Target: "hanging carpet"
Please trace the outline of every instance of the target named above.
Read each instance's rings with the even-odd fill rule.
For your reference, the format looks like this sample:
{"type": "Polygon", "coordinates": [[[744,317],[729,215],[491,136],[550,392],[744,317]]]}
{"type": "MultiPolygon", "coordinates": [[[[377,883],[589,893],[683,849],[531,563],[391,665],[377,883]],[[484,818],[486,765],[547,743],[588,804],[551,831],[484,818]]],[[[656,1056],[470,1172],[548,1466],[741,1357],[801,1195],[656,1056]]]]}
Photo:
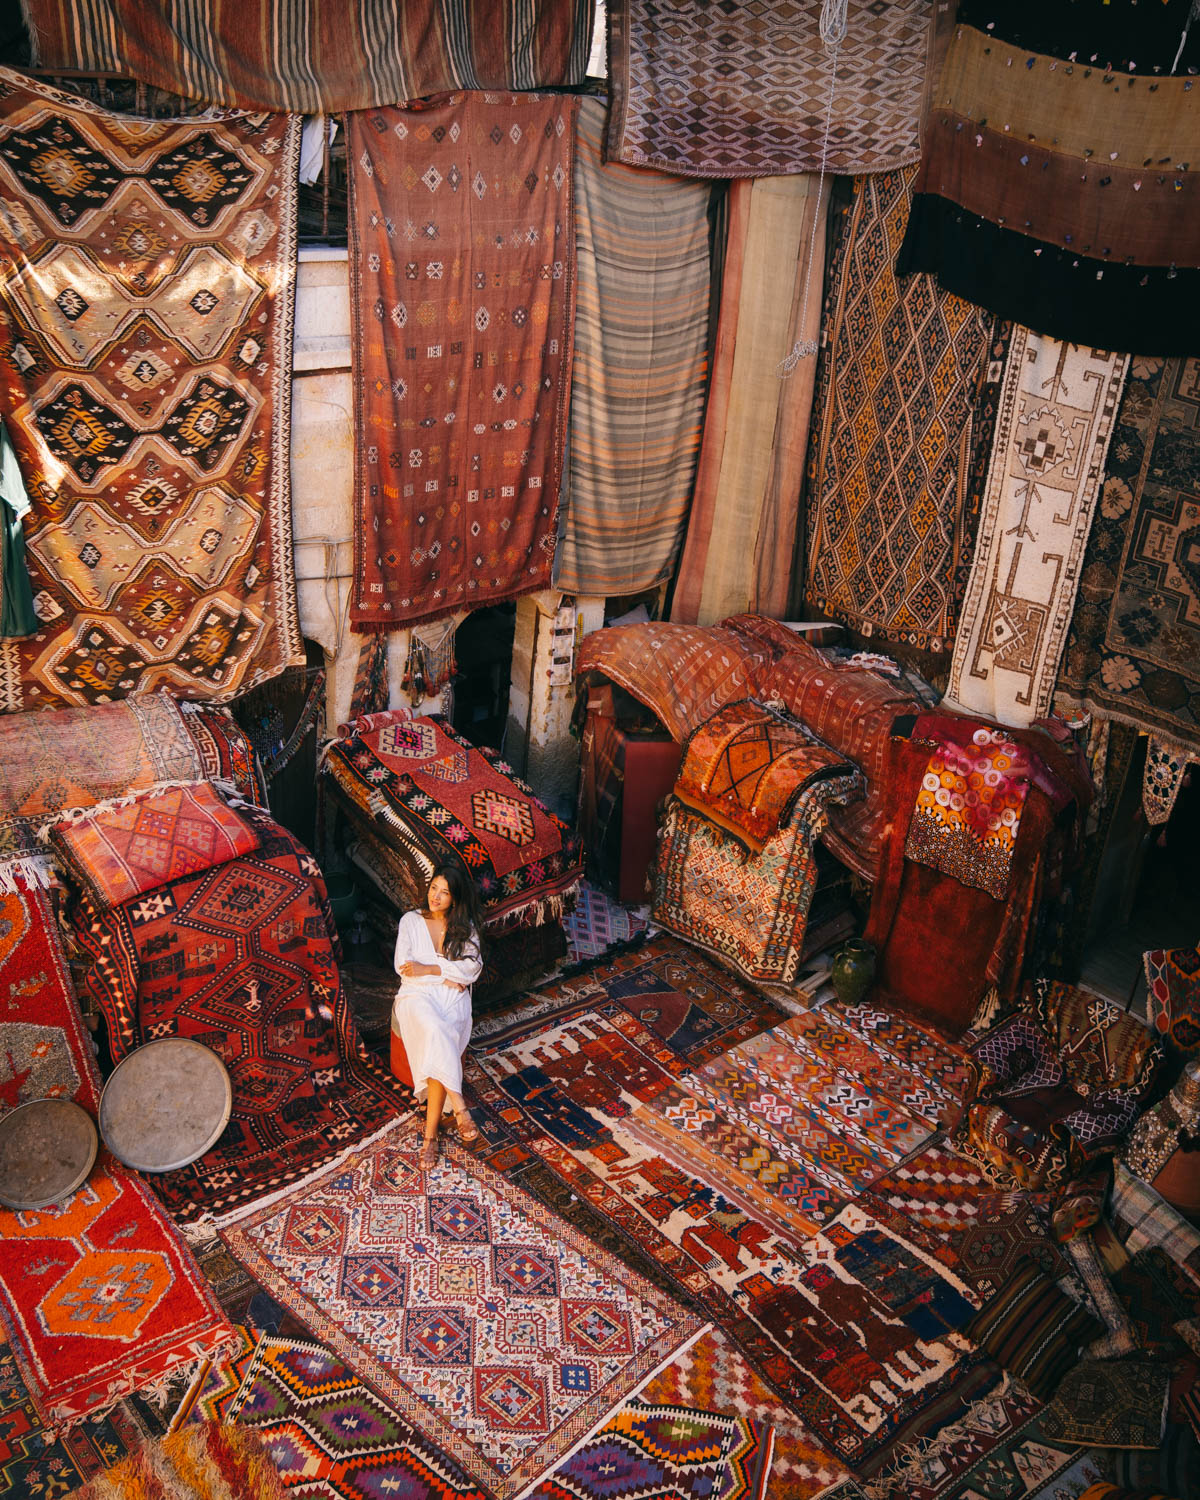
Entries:
{"type": "Polygon", "coordinates": [[[955,640],[945,707],[1005,724],[1025,727],[1048,712],[1096,505],[1117,406],[1129,364],[1129,357],[1063,343],[1015,328],[1003,377],[1003,392],[973,563],[962,609],[963,624],[955,640]]]}
{"type": "Polygon", "coordinates": [[[573,344],[575,262],[572,175],[577,99],[471,92],[410,109],[371,110],[349,115],[351,299],[355,356],[355,567],[350,619],[355,630],[388,630],[499,602],[548,586],[555,543],[573,344]]]}
{"type": "MultiPolygon", "coordinates": [[[[0,1210],[0,1313],[27,1392],[41,1422],[64,1429],[221,1348],[233,1333],[188,1251],[146,1185],[102,1150],[86,1182],[61,1202],[41,1210],[0,1210]]],[[[19,889],[0,898],[0,1039],[6,1075],[0,1082],[0,1114],[39,1096],[71,1099],[94,1116],[99,1104],[99,1079],[68,974],[48,900],[38,888],[19,889]]]]}
{"type": "Polygon", "coordinates": [[[0,296],[8,330],[0,348],[0,378],[9,429],[34,505],[26,526],[27,554],[39,630],[27,639],[0,642],[0,710],[104,702],[163,685],[188,698],[226,699],[302,660],[293,572],[288,448],[299,121],[289,116],[146,120],[119,116],[12,72],[0,72],[0,217],[4,225],[0,296]]]}
{"type": "Polygon", "coordinates": [[[486,924],[494,927],[557,917],[582,876],[582,852],[577,837],[537,799],[533,792],[491,748],[473,746],[438,715],[414,717],[404,709],[361,718],[330,746],[326,763],[330,777],[352,805],[367,815],[385,842],[395,842],[400,856],[417,867],[416,892],[420,898],[437,862],[462,862],[476,883],[486,924]]]}
{"type": "Polygon", "coordinates": [[[538,0],[532,5],[481,0],[450,8],[430,0],[397,6],[394,0],[361,0],[351,8],[316,4],[306,0],[106,0],[27,0],[34,65],[53,72],[77,70],[133,79],[186,97],[247,109],[315,114],[389,105],[455,88],[514,89],[578,85],[583,81],[591,34],[592,6],[587,0],[538,0]]]}
{"type": "MultiPolygon", "coordinates": [[[[258,809],[243,807],[237,814],[258,842],[254,851],[196,873],[187,858],[182,873],[139,895],[105,905],[81,893],[74,911],[76,941],[92,961],[84,981],[106,1020],[111,1051],[117,1061],[145,1041],[175,1035],[211,1046],[227,1064],[233,1088],[233,1116],[217,1144],[193,1165],[152,1177],[154,1190],[179,1221],[224,1213],[301,1177],[381,1127],[410,1104],[410,1096],[366,1051],[354,1027],[338,968],[333,921],[319,867],[297,841],[258,809]]],[[[102,884],[102,867],[88,870],[92,885],[102,884]]]]}
{"type": "Polygon", "coordinates": [[[816,610],[861,631],[937,652],[951,649],[970,566],[1010,329],[981,310],[941,290],[928,275],[898,279],[895,262],[911,202],[912,170],[859,177],[835,262],[814,420],[809,486],[807,602],[816,610]]]}
{"type": "Polygon", "coordinates": [[[505,1178],[452,1145],[428,1174],[419,1166],[420,1124],[406,1122],[275,1203],[249,1213],[222,1234],[227,1246],[274,1298],[297,1315],[405,1418],[427,1433],[475,1481],[501,1500],[525,1493],[702,1330],[698,1320],[506,1182],[505,1178]]]}
{"type": "MultiPolygon", "coordinates": [[[[1200,186],[1189,168],[1200,137],[1200,100],[1162,35],[1169,12],[1150,22],[1123,5],[1114,23],[1098,6],[1069,18],[1055,5],[1017,18],[1021,43],[1011,41],[1009,8],[982,4],[961,9],[927,122],[911,214],[897,264],[901,273],[931,272],[946,291],[1050,337],[1087,347],[1157,355],[1191,355],[1200,339],[1200,186]],[[1102,45],[1123,28],[1121,68],[1102,45]],[[1156,39],[1162,49],[1152,63],[1156,39]]],[[[1175,10],[1178,41],[1189,23],[1175,10]]]]}
{"type": "Polygon", "coordinates": [[[650,589],[671,575],[682,537],[696,464],[705,399],[709,292],[709,186],[601,160],[605,106],[597,98],[581,99],[576,141],[575,182],[577,277],[568,467],[564,488],[565,516],[555,570],[555,587],[577,595],[627,595],[650,589]]]}
{"type": "Polygon", "coordinates": [[[1059,678],[1059,700],[1165,737],[1200,754],[1200,578],[1196,566],[1195,539],[1200,520],[1196,477],[1200,469],[1200,359],[1134,359],[1117,414],[1096,516],[1083,558],[1079,590],[1059,678]]]}
{"type": "Polygon", "coordinates": [[[673,621],[708,624],[735,610],[748,609],[778,618],[787,614],[816,362],[796,355],[796,345],[819,338],[821,315],[820,269],[824,262],[827,198],[814,174],[730,183],[719,319],[698,464],[683,553],[670,608],[673,621]]]}
{"type": "Polygon", "coordinates": [[[611,104],[606,153],[613,159],[687,175],[719,178],[764,176],[817,171],[825,155],[828,171],[848,174],[883,170],[915,161],[919,154],[919,125],[935,9],[925,0],[904,0],[884,6],[849,0],[845,40],[837,51],[822,44],[820,5],[710,6],[698,0],[673,0],[665,7],[646,0],[611,0],[608,9],[611,104]],[[832,92],[831,126],[826,151],[825,126],[832,92]]]}

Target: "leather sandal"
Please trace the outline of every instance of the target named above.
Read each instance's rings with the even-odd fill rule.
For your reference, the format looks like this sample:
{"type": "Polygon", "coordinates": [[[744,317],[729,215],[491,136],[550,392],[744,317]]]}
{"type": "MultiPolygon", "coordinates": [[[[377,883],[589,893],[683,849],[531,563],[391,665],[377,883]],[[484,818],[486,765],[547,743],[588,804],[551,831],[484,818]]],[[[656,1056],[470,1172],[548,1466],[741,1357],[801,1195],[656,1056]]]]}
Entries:
{"type": "Polygon", "coordinates": [[[439,1145],[438,1136],[436,1135],[423,1137],[423,1144],[419,1159],[419,1165],[423,1170],[432,1171],[437,1165],[439,1153],[439,1145]]]}
{"type": "Polygon", "coordinates": [[[481,1134],[474,1123],[469,1110],[465,1107],[453,1112],[457,1132],[460,1140],[464,1145],[473,1146],[481,1140],[481,1134]]]}

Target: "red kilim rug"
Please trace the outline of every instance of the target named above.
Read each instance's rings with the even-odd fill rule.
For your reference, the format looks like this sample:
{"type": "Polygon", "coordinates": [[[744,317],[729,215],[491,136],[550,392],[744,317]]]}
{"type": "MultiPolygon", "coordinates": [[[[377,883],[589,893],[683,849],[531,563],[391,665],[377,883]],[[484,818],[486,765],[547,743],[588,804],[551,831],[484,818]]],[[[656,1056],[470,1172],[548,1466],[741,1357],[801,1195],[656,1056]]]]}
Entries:
{"type": "MultiPolygon", "coordinates": [[[[103,1152],[87,1183],[59,1205],[37,1211],[0,1210],[0,1312],[30,1398],[42,1421],[65,1427],[221,1347],[233,1333],[188,1251],[148,1189],[103,1152]]],[[[39,891],[21,891],[0,898],[0,1047],[3,1071],[0,1111],[36,1097],[70,1097],[91,1113],[98,1104],[98,1081],[46,899],[39,891]]]]}

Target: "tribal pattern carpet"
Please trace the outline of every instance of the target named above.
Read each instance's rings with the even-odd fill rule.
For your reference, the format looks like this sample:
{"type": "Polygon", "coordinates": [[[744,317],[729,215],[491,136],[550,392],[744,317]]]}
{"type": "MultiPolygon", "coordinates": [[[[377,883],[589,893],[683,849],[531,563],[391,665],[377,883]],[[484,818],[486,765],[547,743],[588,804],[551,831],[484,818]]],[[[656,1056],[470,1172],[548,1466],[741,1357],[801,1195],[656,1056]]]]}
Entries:
{"type": "Polygon", "coordinates": [[[365,109],[461,88],[521,90],[582,84],[591,36],[592,6],[583,0],[479,0],[450,10],[433,0],[407,0],[401,13],[390,0],[360,0],[352,9],[313,7],[304,0],[275,0],[269,19],[256,8],[199,0],[69,0],[66,4],[29,0],[35,64],[54,72],[75,70],[136,79],[173,94],[251,110],[294,111],[305,114],[365,109]],[[247,45],[248,28],[254,28],[255,45],[247,45]]]}
{"type": "Polygon", "coordinates": [[[531,787],[490,747],[476,747],[439,715],[413,717],[404,709],[356,719],[347,736],[330,744],[326,762],[328,774],[341,792],[370,819],[384,842],[394,845],[395,857],[419,898],[438,862],[460,863],[476,886],[486,927],[498,928],[520,921],[541,923],[562,913],[563,898],[572,892],[582,876],[582,841],[536,797],[531,787]]]}
{"type": "Polygon", "coordinates": [[[6,770],[0,785],[0,864],[46,854],[36,837],[41,826],[63,812],[144,790],[160,782],[192,782],[205,778],[205,765],[177,704],[161,691],[106,705],[0,716],[0,758],[6,770]]]}
{"type": "Polygon", "coordinates": [[[103,1150],[87,1183],[54,1207],[33,1211],[0,1210],[0,1233],[6,1246],[0,1266],[0,1314],[33,1404],[46,1424],[65,1428],[106,1409],[117,1400],[215,1352],[232,1339],[232,1331],[189,1252],[140,1176],[126,1171],[103,1150]]]}
{"type": "Polygon", "coordinates": [[[81,819],[54,825],[50,836],[61,864],[83,888],[97,907],[117,905],[185,875],[196,874],[253,852],[258,846],[258,835],[219,795],[212,785],[203,781],[193,786],[173,787],[145,794],[124,806],[101,810],[81,819]]]}
{"type": "Polygon", "coordinates": [[[895,261],[910,208],[912,172],[897,171],[858,178],[828,297],[828,330],[818,381],[811,453],[807,598],[812,607],[861,631],[937,652],[948,651],[954,639],[979,516],[986,463],[996,419],[1006,333],[989,314],[943,291],[926,275],[897,279],[895,261]]]}
{"type": "Polygon", "coordinates": [[[933,9],[925,0],[905,0],[885,6],[849,0],[846,44],[831,54],[819,36],[820,9],[816,6],[709,5],[700,0],[611,0],[609,7],[609,78],[612,100],[606,152],[613,159],[687,175],[722,178],[815,172],[822,166],[842,174],[876,172],[918,160],[919,127],[933,9]],[[823,135],[832,93],[833,111],[828,142],[823,135]]]}
{"type": "Polygon", "coordinates": [[[707,818],[689,810],[679,799],[670,798],[658,834],[659,850],[654,871],[653,920],[689,941],[721,957],[750,981],[786,985],[794,980],[804,956],[807,924],[818,875],[816,844],[827,823],[831,806],[851,801],[862,792],[862,778],[856,769],[850,774],[833,774],[806,787],[795,803],[786,822],[748,859],[744,843],[707,818]]]}
{"type": "Polygon", "coordinates": [[[303,1318],[319,1339],[358,1372],[398,1412],[432,1438],[466,1473],[500,1500],[510,1500],[550,1471],[702,1328],[694,1317],[515,1189],[499,1174],[452,1145],[428,1174],[419,1166],[420,1125],[404,1123],[276,1202],[248,1214],[222,1234],[227,1246],[273,1297],[303,1318]]]}
{"type": "Polygon", "coordinates": [[[850,1467],[889,1443],[894,1432],[960,1372],[967,1348],[957,1330],[973,1311],[966,1285],[924,1251],[840,1199],[815,1176],[810,1185],[816,1236],[784,1236],[725,1192],[726,1175],[711,1179],[674,1162],[638,1135],[639,1106],[653,1107],[689,1070],[633,1019],[599,1002],[594,1008],[512,1017],[509,1029],[473,1039],[469,1078],[485,1108],[511,1131],[517,1143],[540,1158],[580,1197],[612,1222],[736,1341],[789,1408],[830,1452],[850,1467]],[[909,1288],[923,1314],[885,1310],[902,1285],[909,1288]],[[851,1399],[846,1380],[877,1394],[860,1401],[851,1399]]]}
{"type": "Polygon", "coordinates": [[[136,1394],[114,1403],[104,1414],[85,1418],[67,1429],[46,1427],[31,1397],[11,1348],[0,1344],[0,1495],[22,1500],[26,1497],[55,1497],[72,1493],[103,1470],[153,1436],[159,1436],[166,1432],[171,1415],[192,1379],[191,1368],[184,1365],[181,1374],[166,1377],[152,1393],[136,1394]]]}
{"type": "Polygon", "coordinates": [[[634,1400],[530,1493],[530,1500],[633,1500],[641,1495],[659,1500],[707,1500],[711,1496],[726,1500],[762,1500],[771,1471],[772,1429],[739,1417],[680,1406],[654,1405],[634,1400]]]}
{"type": "Polygon", "coordinates": [[[472,91],[416,106],[356,112],[347,117],[347,153],[350,166],[350,253],[356,423],[354,569],[349,618],[355,630],[386,631],[507,600],[549,585],[556,536],[573,344],[574,298],[573,156],[577,98],[472,91]]]}
{"type": "Polygon", "coordinates": [[[684,1406],[694,1410],[726,1412],[773,1426],[774,1440],[768,1496],[786,1496],[788,1500],[810,1500],[821,1490],[845,1475],[844,1465],[824,1449],[804,1426],[787,1412],[726,1335],[714,1328],[702,1336],[645,1386],[640,1399],[648,1403],[684,1406]]]}
{"type": "Polygon", "coordinates": [[[257,1436],[243,1426],[205,1423],[152,1439],[113,1465],[78,1492],[78,1500],[226,1500],[251,1500],[284,1500],[285,1491],[280,1477],[257,1436]]]}
{"type": "Polygon", "coordinates": [[[292,555],[288,450],[299,119],[213,115],[202,120],[131,119],[6,70],[0,77],[0,213],[5,225],[0,294],[7,332],[0,344],[0,379],[10,434],[32,496],[26,551],[40,629],[31,637],[0,642],[0,710],[100,703],[164,685],[181,697],[226,700],[302,660],[292,555]]]}
{"type": "Polygon", "coordinates": [[[688,518],[705,402],[710,281],[709,186],[601,160],[606,104],[596,97],[580,100],[575,165],[577,292],[567,480],[564,484],[565,519],[555,565],[555,587],[571,594],[622,595],[648,590],[670,577],[688,518]]]}
{"type": "Polygon", "coordinates": [[[258,1434],[287,1491],[346,1500],[363,1500],[363,1495],[412,1497],[418,1500],[490,1500],[465,1472],[379,1397],[335,1354],[315,1341],[266,1335],[250,1339],[236,1360],[217,1365],[208,1373],[201,1389],[190,1394],[178,1414],[189,1423],[215,1421],[236,1423],[258,1434]]]}
{"type": "Polygon", "coordinates": [[[1130,357],[1061,343],[1016,327],[1010,345],[977,546],[962,612],[963,626],[955,640],[945,707],[1011,725],[1025,727],[1049,710],[1118,404],[1130,357]]]}
{"type": "Polygon", "coordinates": [[[1059,699],[1163,737],[1200,756],[1200,581],[1193,547],[1200,516],[1197,482],[1200,471],[1200,359],[1134,359],[1117,415],[1099,503],[1083,559],[1080,585],[1059,678],[1059,699]]]}
{"type": "Polygon", "coordinates": [[[169,1036],[191,1037],[218,1051],[229,1069],[233,1090],[233,1117],[217,1144],[193,1165],[151,1178],[154,1190],[180,1220],[221,1213],[298,1179],[411,1106],[411,1094],[367,1053],[354,1027],[334,948],[334,922],[316,860],[263,811],[244,807],[240,813],[260,841],[255,852],[198,874],[185,875],[116,906],[100,908],[81,895],[74,920],[79,946],[93,959],[85,981],[107,1022],[110,1045],[117,1061],[143,1041],[169,1036]]]}
{"type": "Polygon", "coordinates": [[[785,823],[798,797],[814,782],[854,770],[846,760],[808,734],[799,724],[752,701],[746,700],[726,705],[691,734],[673,793],[687,806],[746,842],[755,851],[785,823]]]}

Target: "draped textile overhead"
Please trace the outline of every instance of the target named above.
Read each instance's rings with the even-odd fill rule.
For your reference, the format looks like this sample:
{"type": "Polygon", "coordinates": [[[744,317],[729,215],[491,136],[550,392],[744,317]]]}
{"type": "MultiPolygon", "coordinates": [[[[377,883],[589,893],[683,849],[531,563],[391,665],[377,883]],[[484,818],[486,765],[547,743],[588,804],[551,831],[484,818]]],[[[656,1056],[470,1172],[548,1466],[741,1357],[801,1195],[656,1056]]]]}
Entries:
{"type": "Polygon", "coordinates": [[[347,138],[351,166],[350,264],[355,360],[355,574],[350,621],[356,630],[384,631],[505,600],[549,585],[554,550],[573,344],[574,260],[572,169],[577,98],[467,92],[409,110],[373,110],[349,116],[347,138]]]}
{"type": "Polygon", "coordinates": [[[815,360],[789,358],[797,341],[817,339],[821,314],[820,271],[824,261],[825,208],[815,176],[801,175],[732,183],[719,323],[695,489],[671,612],[674,622],[707,625],[734,611],[751,610],[777,617],[786,615],[812,399],[815,360]]]}
{"type": "Polygon", "coordinates": [[[859,630],[935,651],[951,649],[969,571],[1010,329],[990,315],[945,292],[927,275],[898,279],[894,265],[911,204],[912,170],[859,177],[833,276],[814,420],[809,499],[806,598],[812,607],[859,630]]]}
{"type": "Polygon", "coordinates": [[[1128,356],[1059,343],[1016,327],[1007,358],[1001,402],[975,554],[952,659],[945,706],[1013,726],[1026,726],[1048,712],[1079,580],[1084,551],[1095,510],[1116,409],[1129,364],[1128,356]]]}
{"type": "MultiPolygon", "coordinates": [[[[1112,71],[1084,62],[1091,49],[1055,56],[1028,37],[1022,46],[1000,40],[992,29],[958,26],[936,91],[899,270],[932,272],[946,290],[1051,337],[1083,344],[1152,355],[1189,354],[1200,345],[1200,176],[1188,169],[1200,152],[1200,93],[1190,76],[1112,71]]],[[[1060,43],[1053,21],[1048,44],[1060,43]]],[[[1148,67],[1140,48],[1133,62],[1148,67]]]]}
{"type": "Polygon", "coordinates": [[[292,347],[298,118],[227,115],[182,121],[121,117],[6,70],[0,72],[0,402],[33,504],[26,526],[27,556],[39,630],[28,638],[0,642],[0,711],[102,702],[165,686],[179,697],[226,699],[304,659],[298,628],[292,555],[288,440],[292,347]]]}
{"type": "Polygon", "coordinates": [[[758,177],[814,171],[821,166],[832,87],[833,100],[826,166],[839,174],[875,171],[915,162],[919,154],[919,123],[934,26],[934,6],[927,0],[895,0],[887,5],[849,0],[846,37],[835,56],[820,40],[821,2],[812,0],[796,4],[710,4],[700,0],[611,0],[608,6],[610,111],[606,152],[613,159],[696,177],[758,177]]]}
{"type": "Polygon", "coordinates": [[[24,0],[36,66],[129,77],[186,97],[243,108],[313,114],[383,106],[456,88],[524,89],[579,84],[584,78],[593,20],[594,0],[351,0],[42,0],[24,0]]]}
{"type": "Polygon", "coordinates": [[[1059,679],[1059,701],[1080,706],[1167,739],[1200,755],[1200,576],[1195,551],[1200,518],[1197,478],[1200,473],[1200,358],[1173,360],[1135,359],[1119,409],[1097,513],[1084,557],[1079,590],[1059,679]]]}
{"type": "Polygon", "coordinates": [[[556,565],[556,587],[568,592],[602,596],[631,594],[651,588],[670,575],[681,541],[699,446],[706,371],[709,288],[708,186],[600,160],[605,108],[600,99],[582,99],[578,124],[575,169],[577,292],[568,469],[564,492],[565,522],[556,565]]]}

